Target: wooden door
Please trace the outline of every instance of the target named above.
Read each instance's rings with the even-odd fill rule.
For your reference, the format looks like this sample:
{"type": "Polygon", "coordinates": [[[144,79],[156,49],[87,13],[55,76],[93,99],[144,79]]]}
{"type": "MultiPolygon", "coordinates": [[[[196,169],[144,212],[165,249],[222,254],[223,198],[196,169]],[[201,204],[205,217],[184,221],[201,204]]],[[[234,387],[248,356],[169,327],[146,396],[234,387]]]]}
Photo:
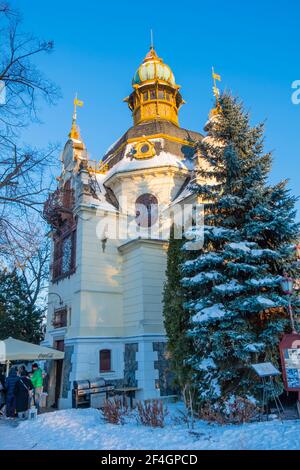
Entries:
{"type": "MultiPolygon", "coordinates": [[[[62,380],[63,360],[56,360],[55,383],[55,404],[57,408],[58,403],[60,396],[62,380]]],[[[64,350],[64,340],[57,340],[59,341],[55,341],[54,347],[58,350],[63,352],[64,350]]]]}

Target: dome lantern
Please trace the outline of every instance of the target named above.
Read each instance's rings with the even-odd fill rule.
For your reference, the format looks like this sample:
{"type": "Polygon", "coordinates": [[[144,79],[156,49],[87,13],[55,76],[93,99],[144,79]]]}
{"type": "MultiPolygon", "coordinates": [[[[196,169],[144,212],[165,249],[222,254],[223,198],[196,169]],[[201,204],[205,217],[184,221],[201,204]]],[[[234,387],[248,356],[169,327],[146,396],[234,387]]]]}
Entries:
{"type": "Polygon", "coordinates": [[[134,91],[125,99],[133,115],[134,125],[137,125],[144,121],[160,119],[171,121],[178,126],[178,110],[184,102],[179,92],[180,86],[176,84],[174,75],[170,67],[159,58],[153,46],[151,46],[149,51],[133,77],[132,84],[134,91]]]}

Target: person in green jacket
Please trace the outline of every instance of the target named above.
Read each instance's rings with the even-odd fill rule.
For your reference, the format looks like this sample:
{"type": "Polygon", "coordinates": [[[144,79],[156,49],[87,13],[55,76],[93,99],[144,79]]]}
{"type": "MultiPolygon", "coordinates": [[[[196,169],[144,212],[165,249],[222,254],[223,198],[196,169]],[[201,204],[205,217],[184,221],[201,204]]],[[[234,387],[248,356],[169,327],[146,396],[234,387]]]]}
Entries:
{"type": "Polygon", "coordinates": [[[34,388],[34,399],[35,405],[39,413],[40,407],[40,405],[41,395],[43,391],[43,378],[42,371],[35,362],[32,366],[32,370],[31,381],[34,388]]]}

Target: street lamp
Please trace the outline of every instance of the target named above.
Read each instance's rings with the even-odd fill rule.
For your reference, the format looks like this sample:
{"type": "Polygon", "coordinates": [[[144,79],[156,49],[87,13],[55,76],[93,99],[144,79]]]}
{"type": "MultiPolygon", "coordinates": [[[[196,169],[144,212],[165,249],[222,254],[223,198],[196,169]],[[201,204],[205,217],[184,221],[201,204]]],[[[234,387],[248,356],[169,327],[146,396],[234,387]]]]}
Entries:
{"type": "Polygon", "coordinates": [[[59,305],[61,306],[63,305],[63,301],[60,295],[54,292],[52,292],[48,293],[49,297],[50,295],[54,295],[58,297],[59,299],[59,305]]]}
{"type": "Polygon", "coordinates": [[[297,332],[295,328],[295,325],[293,311],[291,303],[291,297],[293,293],[293,288],[294,282],[292,278],[291,278],[287,276],[289,275],[285,274],[280,283],[283,293],[288,296],[288,309],[290,317],[291,325],[293,334],[297,334],[297,332]]]}

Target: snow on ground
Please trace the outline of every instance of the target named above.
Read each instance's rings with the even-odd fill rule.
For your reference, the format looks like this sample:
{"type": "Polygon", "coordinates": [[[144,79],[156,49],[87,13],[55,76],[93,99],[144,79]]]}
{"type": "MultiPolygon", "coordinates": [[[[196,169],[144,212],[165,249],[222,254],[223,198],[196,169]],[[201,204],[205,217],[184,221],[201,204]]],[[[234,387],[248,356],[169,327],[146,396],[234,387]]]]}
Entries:
{"type": "Polygon", "coordinates": [[[66,410],[48,413],[39,416],[36,421],[28,421],[20,423],[17,427],[1,422],[0,427],[0,450],[32,449],[37,450],[108,450],[127,450],[131,449],[156,450],[181,450],[212,449],[235,450],[300,449],[300,420],[283,421],[275,420],[267,422],[261,422],[236,426],[232,425],[221,426],[200,421],[196,423],[194,430],[190,433],[185,424],[176,424],[174,417],[176,413],[175,405],[171,405],[171,409],[165,428],[149,428],[137,424],[134,417],[128,418],[126,425],[113,425],[104,423],[100,413],[96,409],[66,410]]]}

